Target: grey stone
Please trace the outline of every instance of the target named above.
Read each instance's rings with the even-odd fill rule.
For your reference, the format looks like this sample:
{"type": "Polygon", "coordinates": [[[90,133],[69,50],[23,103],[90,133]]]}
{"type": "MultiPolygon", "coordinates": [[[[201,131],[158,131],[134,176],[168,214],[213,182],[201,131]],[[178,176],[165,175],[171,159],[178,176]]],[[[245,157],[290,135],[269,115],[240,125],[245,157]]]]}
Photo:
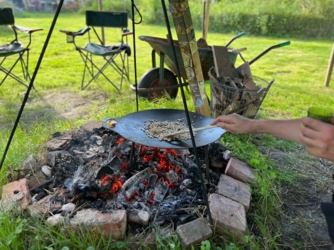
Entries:
{"type": "Polygon", "coordinates": [[[127,211],[127,220],[130,222],[132,222],[140,225],[147,226],[149,222],[151,215],[151,214],[145,211],[136,209],[132,209],[127,211]]]}
{"type": "Polygon", "coordinates": [[[176,230],[176,232],[181,242],[185,248],[188,248],[205,240],[209,239],[212,235],[212,230],[209,224],[204,218],[200,218],[198,219],[190,222],[179,226],[176,230]]]}
{"type": "Polygon", "coordinates": [[[23,163],[21,168],[24,170],[30,170],[34,171],[36,170],[38,166],[37,161],[32,154],[31,154],[23,163]]]}

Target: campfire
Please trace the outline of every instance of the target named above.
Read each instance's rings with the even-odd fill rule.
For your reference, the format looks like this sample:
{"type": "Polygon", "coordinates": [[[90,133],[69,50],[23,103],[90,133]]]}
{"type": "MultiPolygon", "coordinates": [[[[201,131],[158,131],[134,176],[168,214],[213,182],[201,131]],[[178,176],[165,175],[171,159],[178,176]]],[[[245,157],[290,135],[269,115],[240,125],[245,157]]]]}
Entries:
{"type": "MultiPolygon", "coordinates": [[[[56,193],[57,199],[61,204],[58,209],[51,208],[50,215],[61,213],[63,204],[73,203],[79,209],[96,208],[104,212],[116,209],[143,209],[151,214],[150,224],[164,226],[173,222],[175,227],[195,219],[201,215],[206,216],[206,208],[202,193],[200,179],[201,174],[197,166],[191,149],[164,149],[137,144],[130,141],[111,131],[101,128],[89,133],[84,130],[76,130],[64,135],[54,138],[53,142],[61,140],[66,141],[60,148],[49,147],[48,151],[47,164],[52,169],[52,173],[46,182],[31,190],[31,194],[36,202],[41,199],[49,193],[56,189],[66,188],[61,197],[56,193]]],[[[218,183],[220,174],[224,171],[228,158],[224,159],[225,148],[218,141],[207,146],[199,148],[201,162],[203,171],[210,170],[205,179],[208,193],[213,193],[218,183]],[[212,159],[207,163],[208,158],[212,159]],[[206,164],[210,164],[208,169],[206,164]]]]}
{"type": "Polygon", "coordinates": [[[213,234],[210,225],[210,214],[217,228],[224,228],[239,238],[246,232],[246,220],[245,213],[249,207],[250,199],[249,187],[245,182],[254,179],[253,172],[247,165],[232,157],[230,152],[218,140],[194,149],[186,147],[164,148],[143,145],[125,138],[118,133],[99,125],[89,129],[85,127],[61,133],[56,133],[53,139],[46,144],[45,156],[31,176],[9,184],[3,187],[3,198],[18,199],[18,194],[25,193],[22,182],[27,182],[26,206],[31,215],[42,215],[47,217],[47,221],[51,226],[61,223],[66,223],[72,226],[83,224],[89,227],[93,224],[100,229],[104,230],[105,235],[112,234],[115,239],[145,231],[149,228],[162,228],[171,227],[178,233],[179,237],[189,239],[182,234],[189,231],[193,235],[198,235],[198,239],[184,244],[186,246],[193,244],[200,239],[205,240],[213,234]],[[191,232],[197,228],[201,228],[201,232],[191,232]],[[196,153],[199,160],[199,167],[197,162],[196,153]],[[43,178],[35,180],[38,176],[43,178]],[[208,195],[210,203],[208,208],[208,195]],[[112,226],[100,226],[107,224],[112,226]]]}

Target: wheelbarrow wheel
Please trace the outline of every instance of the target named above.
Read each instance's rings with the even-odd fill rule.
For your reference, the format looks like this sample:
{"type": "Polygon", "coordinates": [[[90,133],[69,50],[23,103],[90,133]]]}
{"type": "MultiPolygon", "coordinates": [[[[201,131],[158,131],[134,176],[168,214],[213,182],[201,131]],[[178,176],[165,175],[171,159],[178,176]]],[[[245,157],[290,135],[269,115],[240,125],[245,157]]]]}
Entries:
{"type": "MultiPolygon", "coordinates": [[[[159,68],[153,68],[145,73],[141,78],[139,84],[139,88],[156,88],[160,87],[159,75],[159,68]]],[[[152,100],[160,98],[164,96],[166,96],[166,92],[170,97],[170,98],[175,99],[177,95],[178,91],[178,87],[174,88],[159,90],[143,92],[138,93],[142,97],[149,98],[147,99],[152,100]]],[[[163,86],[177,86],[178,84],[176,77],[173,72],[169,70],[164,68],[164,79],[163,86]]]]}

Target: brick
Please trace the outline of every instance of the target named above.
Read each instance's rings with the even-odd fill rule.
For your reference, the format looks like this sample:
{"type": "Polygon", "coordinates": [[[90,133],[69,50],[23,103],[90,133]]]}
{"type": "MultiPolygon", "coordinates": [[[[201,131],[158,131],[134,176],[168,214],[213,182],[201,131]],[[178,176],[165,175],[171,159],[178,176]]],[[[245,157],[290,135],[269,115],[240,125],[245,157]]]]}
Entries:
{"type": "Polygon", "coordinates": [[[221,175],[219,182],[217,186],[217,193],[231,199],[244,205],[246,213],[248,211],[250,204],[251,197],[250,186],[244,183],[226,175],[221,175]]]}
{"type": "Polygon", "coordinates": [[[10,197],[0,200],[0,207],[1,211],[7,212],[11,210],[16,209],[18,207],[18,203],[22,198],[23,200],[24,194],[21,192],[19,192],[10,197]]]}
{"type": "Polygon", "coordinates": [[[54,138],[47,142],[46,145],[47,149],[51,150],[52,151],[61,150],[65,148],[65,147],[69,145],[71,138],[70,136],[59,136],[61,137],[54,138]]]}
{"type": "Polygon", "coordinates": [[[190,248],[190,247],[200,243],[205,240],[209,239],[212,235],[212,230],[209,224],[204,218],[200,218],[198,219],[190,222],[179,226],[176,230],[176,232],[181,242],[185,248],[190,248]]]}
{"type": "Polygon", "coordinates": [[[81,126],[82,129],[88,132],[92,132],[91,133],[95,130],[93,129],[100,129],[102,127],[102,123],[100,122],[95,121],[91,121],[81,126]]]}
{"type": "Polygon", "coordinates": [[[127,211],[127,220],[128,222],[132,222],[140,225],[147,226],[149,222],[149,220],[151,216],[151,214],[146,211],[136,209],[132,209],[127,211]]]}
{"type": "Polygon", "coordinates": [[[3,200],[10,199],[14,199],[16,204],[23,209],[25,209],[28,205],[31,199],[29,190],[28,185],[28,181],[25,177],[21,179],[7,184],[2,187],[2,198],[3,200]],[[23,195],[24,196],[20,199],[18,201],[16,197],[15,199],[15,194],[19,193],[20,191],[23,195]]]}
{"type": "Polygon", "coordinates": [[[218,194],[211,194],[209,198],[209,203],[212,219],[215,225],[216,233],[222,235],[241,240],[246,233],[247,226],[245,209],[243,205],[237,202],[218,194]]]}
{"type": "Polygon", "coordinates": [[[76,214],[70,221],[71,226],[74,230],[79,227],[84,226],[85,229],[89,230],[90,233],[95,233],[98,235],[104,234],[107,237],[111,237],[114,239],[119,239],[124,238],[126,230],[127,222],[127,216],[125,210],[116,210],[111,213],[101,213],[100,211],[92,209],[82,210],[77,212],[76,214]]]}
{"type": "Polygon", "coordinates": [[[232,157],[229,161],[226,168],[225,173],[225,174],[238,180],[243,182],[248,183],[254,181],[256,178],[255,173],[256,175],[256,171],[250,167],[245,163],[237,159],[232,157]]]}

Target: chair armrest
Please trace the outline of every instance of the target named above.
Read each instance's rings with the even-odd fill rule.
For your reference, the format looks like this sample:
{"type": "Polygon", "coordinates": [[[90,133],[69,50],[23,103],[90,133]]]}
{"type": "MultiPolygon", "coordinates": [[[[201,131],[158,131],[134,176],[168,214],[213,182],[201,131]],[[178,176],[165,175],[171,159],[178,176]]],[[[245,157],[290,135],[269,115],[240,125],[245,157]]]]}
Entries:
{"type": "Polygon", "coordinates": [[[88,27],[86,27],[80,30],[75,32],[74,31],[62,30],[58,30],[63,33],[64,33],[69,36],[81,36],[88,32],[91,29],[88,27]]]}
{"type": "Polygon", "coordinates": [[[29,28],[15,25],[12,26],[17,30],[28,34],[32,34],[34,32],[43,30],[42,28],[38,28],[34,29],[29,28]]]}
{"type": "Polygon", "coordinates": [[[123,31],[122,36],[124,37],[130,35],[134,34],[133,33],[133,32],[127,29],[126,29],[124,30],[123,31]]]}

